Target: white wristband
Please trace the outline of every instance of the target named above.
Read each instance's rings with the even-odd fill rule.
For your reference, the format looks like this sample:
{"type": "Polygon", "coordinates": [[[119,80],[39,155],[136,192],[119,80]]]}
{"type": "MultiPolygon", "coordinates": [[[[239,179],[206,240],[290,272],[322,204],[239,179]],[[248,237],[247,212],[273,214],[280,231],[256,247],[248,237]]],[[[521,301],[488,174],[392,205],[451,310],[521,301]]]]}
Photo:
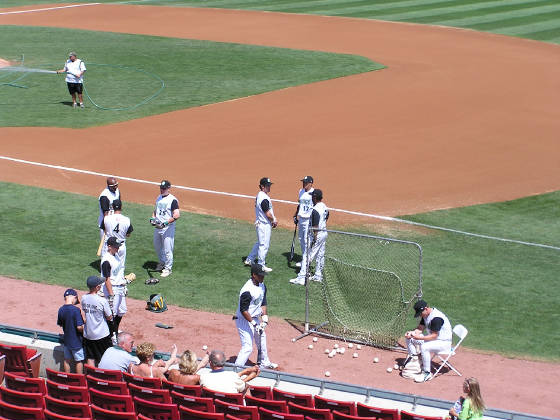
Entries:
{"type": "Polygon", "coordinates": [[[265,314],[261,316],[262,323],[263,322],[268,324],[268,315],[265,314]]]}
{"type": "Polygon", "coordinates": [[[257,324],[257,323],[254,319],[251,321],[251,325],[255,327],[257,324]]]}

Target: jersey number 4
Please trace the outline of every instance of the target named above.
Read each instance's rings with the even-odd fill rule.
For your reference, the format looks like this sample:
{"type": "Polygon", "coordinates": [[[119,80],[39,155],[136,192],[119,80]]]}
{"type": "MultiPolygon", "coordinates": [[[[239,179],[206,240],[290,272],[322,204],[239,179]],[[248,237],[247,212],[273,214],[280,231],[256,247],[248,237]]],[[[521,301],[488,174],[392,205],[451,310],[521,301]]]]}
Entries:
{"type": "Polygon", "coordinates": [[[119,224],[117,224],[113,230],[113,232],[118,233],[119,233],[119,224]]]}

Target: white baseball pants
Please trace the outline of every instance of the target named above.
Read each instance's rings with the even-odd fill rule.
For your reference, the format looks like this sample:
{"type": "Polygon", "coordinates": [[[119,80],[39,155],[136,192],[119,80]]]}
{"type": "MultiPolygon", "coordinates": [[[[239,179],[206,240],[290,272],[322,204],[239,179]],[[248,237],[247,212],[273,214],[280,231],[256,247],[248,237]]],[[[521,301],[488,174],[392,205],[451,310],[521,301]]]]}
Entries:
{"type": "Polygon", "coordinates": [[[258,256],[258,264],[265,265],[267,253],[270,245],[271,233],[271,224],[265,223],[256,223],[256,228],[257,240],[254,245],[247,259],[254,261],[258,256]]]}
{"type": "Polygon", "coordinates": [[[428,341],[412,339],[407,338],[406,343],[408,350],[408,352],[411,356],[417,354],[416,346],[419,346],[422,359],[422,364],[424,372],[431,371],[431,360],[432,358],[431,353],[445,352],[449,352],[451,348],[451,341],[443,340],[436,340],[428,341]]]}
{"type": "MultiPolygon", "coordinates": [[[[268,357],[266,341],[266,334],[263,330],[262,334],[255,333],[254,328],[244,317],[241,317],[236,320],[236,325],[241,341],[241,349],[234,364],[240,366],[245,366],[249,357],[253,351],[253,341],[255,342],[258,353],[257,358],[257,364],[261,364],[269,365],[270,361],[268,357]]],[[[253,318],[258,324],[259,322],[258,317],[253,318]]]]}
{"type": "Polygon", "coordinates": [[[314,260],[316,260],[315,273],[315,277],[318,279],[322,279],[323,268],[324,266],[325,246],[328,233],[322,231],[317,233],[317,237],[309,253],[303,253],[302,265],[300,270],[298,274],[298,277],[304,278],[306,274],[307,270],[307,265],[311,263],[314,260]]]}
{"type": "MultiPolygon", "coordinates": [[[[114,295],[112,311],[113,311],[113,315],[119,316],[123,316],[127,313],[126,294],[126,285],[112,285],[113,293],[114,295]]],[[[105,284],[103,284],[103,293],[106,298],[109,294],[105,284]]]]}
{"type": "Polygon", "coordinates": [[[155,251],[158,256],[160,262],[164,263],[164,268],[171,270],[173,263],[174,238],[175,234],[175,224],[171,224],[165,228],[161,229],[154,229],[153,243],[155,251]]]}
{"type": "MultiPolygon", "coordinates": [[[[298,223],[298,236],[302,253],[302,258],[306,254],[307,248],[307,244],[309,232],[310,218],[301,218],[300,216],[298,223]]],[[[303,261],[302,264],[303,267],[303,261]]]]}

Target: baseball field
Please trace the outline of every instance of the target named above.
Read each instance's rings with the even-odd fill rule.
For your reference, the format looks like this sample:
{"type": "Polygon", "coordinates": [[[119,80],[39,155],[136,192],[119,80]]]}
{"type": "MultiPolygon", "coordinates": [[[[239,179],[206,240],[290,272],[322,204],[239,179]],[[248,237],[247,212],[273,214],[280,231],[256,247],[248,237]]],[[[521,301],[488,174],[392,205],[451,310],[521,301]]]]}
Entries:
{"type": "MultiPolygon", "coordinates": [[[[329,226],[416,241],[422,245],[424,257],[423,290],[426,300],[471,330],[465,345],[473,358],[485,351],[500,359],[502,379],[489,394],[492,406],[507,408],[498,396],[508,384],[507,357],[534,362],[558,372],[558,252],[558,138],[560,7],[553,1],[409,1],[230,1],[76,2],[74,7],[55,2],[7,0],[0,12],[0,59],[9,64],[43,70],[61,68],[68,50],[76,50],[88,67],[85,84],[90,97],[84,110],[72,110],[62,77],[53,74],[0,71],[1,205],[8,246],[0,275],[83,289],[83,279],[96,271],[96,199],[107,173],[120,177],[126,213],[136,227],[128,248],[127,270],[141,274],[130,295],[141,300],[157,289],[172,305],[231,315],[246,272],[241,263],[254,241],[252,199],[236,195],[254,196],[260,176],[273,178],[272,199],[295,200],[300,177],[311,173],[333,211],[329,226]],[[184,213],[177,228],[174,274],[154,287],[142,284],[155,259],[148,220],[161,178],[171,179],[184,213]],[[393,216],[422,225],[383,220],[375,216],[393,216]]],[[[281,319],[303,320],[303,290],[287,282],[297,273],[285,258],[291,242],[293,203],[274,203],[282,225],[273,234],[269,264],[275,269],[268,279],[270,312],[281,319]]],[[[438,385],[409,392],[440,396],[460,388],[460,378],[447,378],[438,385]]],[[[554,410],[528,397],[512,409],[551,416],[554,410]]],[[[320,322],[323,309],[314,306],[311,318],[320,322]]]]}

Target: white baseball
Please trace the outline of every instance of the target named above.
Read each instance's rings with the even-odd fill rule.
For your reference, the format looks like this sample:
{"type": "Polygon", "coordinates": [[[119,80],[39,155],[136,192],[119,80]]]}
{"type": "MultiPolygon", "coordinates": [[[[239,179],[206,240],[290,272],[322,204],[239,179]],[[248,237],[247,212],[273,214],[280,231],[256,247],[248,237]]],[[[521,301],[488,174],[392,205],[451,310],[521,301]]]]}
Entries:
{"type": "Polygon", "coordinates": [[[308,347],[308,349],[313,349],[314,345],[313,347],[313,344],[309,344],[308,347]]]}
{"type": "Polygon", "coordinates": [[[391,373],[393,369],[390,367],[387,368],[387,373],[391,373]]]}
{"type": "Polygon", "coordinates": [[[377,357],[376,356],[373,360],[374,363],[378,363],[379,362],[379,358],[377,357]]]}
{"type": "Polygon", "coordinates": [[[358,353],[356,352],[353,353],[353,358],[358,358],[358,353]]]}
{"type": "Polygon", "coordinates": [[[348,348],[353,348],[353,343],[348,343],[348,348]]]}
{"type": "Polygon", "coordinates": [[[318,340],[318,338],[317,337],[313,337],[313,342],[317,342],[318,340]]]}
{"type": "Polygon", "coordinates": [[[330,349],[325,349],[324,353],[327,354],[331,353],[330,352],[330,349]]]}
{"type": "Polygon", "coordinates": [[[326,377],[330,377],[331,374],[330,371],[326,371],[325,374],[326,377]]]}
{"type": "Polygon", "coordinates": [[[357,347],[356,345],[357,350],[361,350],[362,348],[362,346],[358,344],[357,347]]]}
{"type": "Polygon", "coordinates": [[[335,349],[331,351],[328,355],[329,358],[333,358],[334,357],[336,353],[336,349],[335,349]]]}
{"type": "Polygon", "coordinates": [[[343,347],[340,348],[340,353],[343,354],[344,354],[346,349],[343,347]]]}
{"type": "Polygon", "coordinates": [[[292,338],[291,342],[292,340],[292,342],[296,342],[296,338],[292,338]]]}
{"type": "Polygon", "coordinates": [[[202,350],[206,351],[208,349],[207,345],[203,345],[202,348],[202,350]]]}
{"type": "Polygon", "coordinates": [[[394,364],[393,368],[396,370],[400,369],[399,368],[399,365],[398,364],[394,364]]]}
{"type": "Polygon", "coordinates": [[[339,345],[335,343],[333,347],[336,349],[339,348],[339,345]]]}

